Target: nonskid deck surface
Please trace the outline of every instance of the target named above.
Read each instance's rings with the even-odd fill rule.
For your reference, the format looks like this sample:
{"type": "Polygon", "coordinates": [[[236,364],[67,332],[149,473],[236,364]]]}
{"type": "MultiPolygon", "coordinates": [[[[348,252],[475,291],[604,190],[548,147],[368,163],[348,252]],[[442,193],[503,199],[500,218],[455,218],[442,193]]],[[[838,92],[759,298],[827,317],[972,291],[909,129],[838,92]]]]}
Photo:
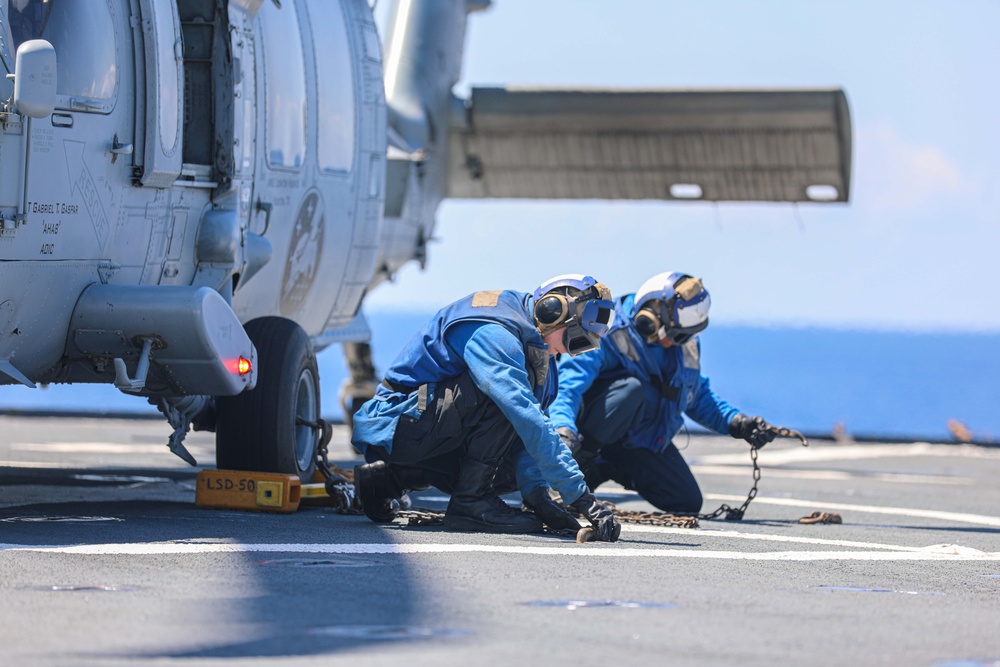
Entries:
{"type": "MultiPolygon", "coordinates": [[[[5,664],[72,665],[130,664],[155,659],[158,664],[261,664],[330,664],[336,658],[356,664],[508,664],[527,661],[585,664],[650,661],[706,665],[823,664],[996,665],[1000,656],[1000,448],[918,443],[839,443],[816,441],[806,450],[790,439],[770,444],[759,453],[762,472],[759,494],[742,522],[711,521],[693,529],[627,524],[618,543],[579,543],[547,535],[503,536],[447,532],[439,527],[408,528],[402,520],[385,526],[322,508],[304,508],[289,516],[195,508],[195,472],[167,451],[168,425],[156,420],[69,419],[0,418],[0,606],[5,621],[0,656],[5,664]],[[797,521],[815,511],[838,513],[844,523],[803,525],[797,521]]],[[[753,479],[744,443],[720,437],[682,436],[679,443],[705,493],[705,510],[742,503],[753,479]]],[[[627,511],[653,509],[632,492],[608,483],[598,493],[627,511]]],[[[186,443],[200,463],[213,468],[213,436],[192,432],[186,443]]],[[[340,465],[354,465],[346,428],[337,427],[330,454],[340,465]]],[[[414,495],[414,505],[442,510],[448,497],[433,489],[414,495]]]]}

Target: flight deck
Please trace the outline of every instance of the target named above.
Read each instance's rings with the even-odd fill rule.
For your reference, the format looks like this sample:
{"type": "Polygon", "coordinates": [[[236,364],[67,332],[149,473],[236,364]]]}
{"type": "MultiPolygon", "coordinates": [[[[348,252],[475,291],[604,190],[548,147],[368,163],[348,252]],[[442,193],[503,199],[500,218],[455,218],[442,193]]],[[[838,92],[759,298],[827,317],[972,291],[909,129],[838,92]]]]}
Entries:
{"type": "MultiPolygon", "coordinates": [[[[386,526],[317,506],[284,515],[195,507],[195,474],[215,465],[212,434],[191,433],[186,444],[201,466],[190,468],[166,449],[169,427],[159,420],[0,416],[0,637],[0,662],[14,665],[129,665],[147,661],[162,665],[252,664],[285,665],[375,665],[404,660],[406,665],[503,664],[859,665],[996,666],[1000,656],[1000,448],[938,443],[859,443],[812,439],[809,449],[784,438],[760,450],[760,489],[742,521],[703,521],[695,528],[625,523],[619,543],[577,543],[570,537],[547,535],[504,536],[448,532],[439,526],[409,527],[402,518],[386,526]],[[842,523],[799,523],[814,512],[840,515],[842,523]]],[[[705,510],[742,503],[753,480],[746,444],[729,438],[682,434],[678,442],[705,494],[705,510]]],[[[597,494],[623,510],[652,510],[634,493],[608,483],[597,494]]],[[[335,427],[330,458],[345,468],[355,464],[345,427],[335,427]]],[[[433,488],[412,496],[414,506],[442,512],[449,498],[433,488]]]]}

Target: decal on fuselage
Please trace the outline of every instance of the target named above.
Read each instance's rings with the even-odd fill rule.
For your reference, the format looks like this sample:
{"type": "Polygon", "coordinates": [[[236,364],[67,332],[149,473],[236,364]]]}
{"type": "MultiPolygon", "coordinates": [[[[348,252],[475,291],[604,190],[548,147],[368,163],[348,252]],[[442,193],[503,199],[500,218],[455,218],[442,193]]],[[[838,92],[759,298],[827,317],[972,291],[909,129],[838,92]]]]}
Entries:
{"type": "Polygon", "coordinates": [[[309,292],[315,279],[322,250],[324,221],[322,202],[318,190],[314,188],[307,192],[299,208],[292,231],[289,249],[286,259],[281,291],[280,311],[284,316],[291,316],[297,311],[309,292]]]}
{"type": "MultiPolygon", "coordinates": [[[[71,194],[81,197],[86,211],[89,217],[99,244],[102,249],[106,246],[110,232],[111,226],[100,195],[97,184],[84,158],[85,142],[65,140],[64,147],[69,174],[71,194]]],[[[73,207],[73,213],[77,213],[77,207],[73,207]]]]}

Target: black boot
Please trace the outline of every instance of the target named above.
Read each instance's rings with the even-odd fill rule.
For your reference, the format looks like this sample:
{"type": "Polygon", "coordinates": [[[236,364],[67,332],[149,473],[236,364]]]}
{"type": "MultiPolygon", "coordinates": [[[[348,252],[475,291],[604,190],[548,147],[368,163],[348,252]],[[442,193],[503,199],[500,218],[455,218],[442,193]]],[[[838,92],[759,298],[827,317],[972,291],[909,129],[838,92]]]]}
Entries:
{"type": "Polygon", "coordinates": [[[357,496],[360,500],[365,514],[372,521],[378,523],[387,523],[393,521],[399,509],[399,500],[404,493],[404,489],[388,464],[382,460],[369,464],[359,465],[354,468],[354,482],[357,496]]]}
{"type": "Polygon", "coordinates": [[[454,491],[448,505],[443,522],[445,528],[458,531],[505,533],[527,533],[542,532],[542,522],[535,516],[510,507],[496,493],[493,484],[497,470],[497,466],[466,458],[462,461],[454,487],[454,491]]]}
{"type": "Polygon", "coordinates": [[[407,466],[399,465],[391,465],[391,471],[398,483],[404,493],[425,490],[431,486],[427,480],[423,470],[407,466]]]}

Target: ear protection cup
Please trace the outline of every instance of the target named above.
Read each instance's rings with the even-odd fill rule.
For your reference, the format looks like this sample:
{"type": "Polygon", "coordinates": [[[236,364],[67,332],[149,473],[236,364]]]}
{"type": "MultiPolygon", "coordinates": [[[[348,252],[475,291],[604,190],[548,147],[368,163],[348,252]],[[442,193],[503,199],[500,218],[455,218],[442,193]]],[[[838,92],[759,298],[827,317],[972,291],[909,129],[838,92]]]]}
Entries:
{"type": "Polygon", "coordinates": [[[634,319],[635,328],[640,334],[648,339],[654,336],[661,329],[662,324],[658,316],[650,309],[644,308],[637,313],[634,319]]]}
{"type": "Polygon", "coordinates": [[[568,318],[569,310],[569,305],[568,301],[564,295],[556,293],[551,293],[546,295],[535,303],[534,310],[534,314],[536,321],[540,327],[549,330],[554,329],[568,318]]]}

